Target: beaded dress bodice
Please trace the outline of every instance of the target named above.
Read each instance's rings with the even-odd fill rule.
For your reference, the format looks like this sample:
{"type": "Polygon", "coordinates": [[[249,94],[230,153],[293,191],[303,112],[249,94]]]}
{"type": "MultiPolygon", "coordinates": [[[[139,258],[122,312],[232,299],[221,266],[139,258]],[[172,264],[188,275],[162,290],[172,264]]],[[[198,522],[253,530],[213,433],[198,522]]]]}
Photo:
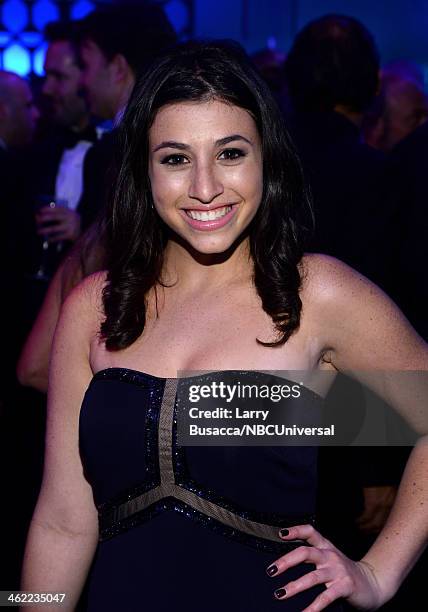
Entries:
{"type": "MultiPolygon", "coordinates": [[[[240,610],[269,611],[270,605],[281,606],[285,612],[300,609],[273,601],[274,580],[265,578],[265,566],[301,543],[283,543],[278,536],[279,527],[312,522],[315,511],[317,449],[312,447],[184,446],[177,445],[177,379],[165,379],[125,368],[108,368],[95,375],[85,395],[80,416],[80,450],[86,478],[92,486],[95,504],[99,513],[100,541],[91,574],[88,610],[113,610],[114,597],[127,588],[127,605],[121,599],[120,610],[139,610],[138,605],[131,603],[131,592],[141,580],[146,583],[145,600],[156,602],[156,606],[140,609],[165,610],[179,601],[185,610],[198,610],[206,578],[213,580],[210,568],[214,562],[217,570],[237,582],[236,594],[226,596],[231,608],[224,605],[225,594],[219,586],[203,610],[240,610]],[[243,585],[249,579],[260,585],[248,600],[241,600],[243,585]],[[171,573],[165,583],[170,583],[171,593],[163,590],[160,598],[157,581],[164,583],[165,573],[171,573]],[[169,561],[158,580],[155,569],[167,553],[169,561]],[[110,589],[108,597],[100,593],[107,579],[110,589]],[[236,575],[232,577],[229,562],[235,567],[236,575]],[[185,584],[190,581],[193,591],[185,584]]],[[[297,570],[306,573],[307,567],[297,570]]]]}

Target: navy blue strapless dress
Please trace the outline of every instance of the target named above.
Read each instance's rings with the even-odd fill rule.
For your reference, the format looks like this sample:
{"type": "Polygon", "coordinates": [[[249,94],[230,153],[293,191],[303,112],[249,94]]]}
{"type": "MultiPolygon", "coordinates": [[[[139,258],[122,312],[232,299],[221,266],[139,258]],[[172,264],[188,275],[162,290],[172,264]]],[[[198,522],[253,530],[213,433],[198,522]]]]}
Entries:
{"type": "MultiPolygon", "coordinates": [[[[310,570],[312,566],[303,564],[277,577],[269,578],[265,570],[274,560],[301,544],[282,542],[277,536],[279,528],[314,521],[317,473],[317,451],[314,447],[177,446],[176,400],[177,380],[161,378],[124,368],[111,368],[96,373],[85,395],[80,415],[80,450],[86,478],[93,488],[94,500],[99,512],[100,539],[88,581],[87,609],[91,612],[164,612],[172,610],[187,612],[267,612],[271,611],[296,612],[303,610],[324,587],[317,587],[284,601],[275,600],[273,591],[310,570]]],[[[333,612],[343,610],[338,601],[327,609],[333,612]]]]}

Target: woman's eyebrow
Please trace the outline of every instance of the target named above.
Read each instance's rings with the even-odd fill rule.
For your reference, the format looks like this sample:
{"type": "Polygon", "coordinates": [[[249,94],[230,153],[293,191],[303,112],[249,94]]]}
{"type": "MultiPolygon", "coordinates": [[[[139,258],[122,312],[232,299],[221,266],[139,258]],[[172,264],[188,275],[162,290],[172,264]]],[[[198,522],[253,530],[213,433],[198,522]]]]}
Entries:
{"type": "Polygon", "coordinates": [[[183,143],[178,142],[174,141],[164,141],[161,143],[153,149],[153,153],[163,148],[173,148],[183,150],[189,150],[190,146],[183,143]]]}
{"type": "MultiPolygon", "coordinates": [[[[217,140],[215,143],[215,146],[223,146],[231,142],[238,141],[243,141],[252,146],[253,143],[245,137],[239,134],[232,134],[234,135],[227,136],[217,140]]],[[[161,149],[166,148],[173,148],[181,150],[189,150],[191,147],[187,144],[175,141],[164,141],[153,149],[153,153],[161,149]]]]}
{"type": "Polygon", "coordinates": [[[216,146],[222,146],[231,142],[236,141],[243,141],[252,146],[253,143],[250,140],[243,136],[239,134],[234,134],[230,136],[227,136],[216,141],[216,146]]]}

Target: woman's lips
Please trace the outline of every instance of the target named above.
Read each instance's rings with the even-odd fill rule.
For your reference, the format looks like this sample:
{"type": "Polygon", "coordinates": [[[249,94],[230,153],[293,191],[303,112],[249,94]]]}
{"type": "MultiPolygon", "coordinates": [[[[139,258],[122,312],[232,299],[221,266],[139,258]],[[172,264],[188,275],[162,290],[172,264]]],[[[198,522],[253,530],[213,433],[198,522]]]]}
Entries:
{"type": "Polygon", "coordinates": [[[195,229],[205,231],[211,231],[225,226],[232,218],[234,216],[237,209],[237,204],[230,204],[210,210],[190,209],[181,209],[180,213],[190,226],[195,229]]]}

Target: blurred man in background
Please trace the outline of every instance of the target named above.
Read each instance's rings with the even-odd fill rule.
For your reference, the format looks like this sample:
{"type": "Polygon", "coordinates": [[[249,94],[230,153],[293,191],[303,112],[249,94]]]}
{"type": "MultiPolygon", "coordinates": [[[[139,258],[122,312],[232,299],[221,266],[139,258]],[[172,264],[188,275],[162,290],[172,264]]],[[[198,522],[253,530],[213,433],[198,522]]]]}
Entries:
{"type": "Polygon", "coordinates": [[[136,80],[141,72],[154,60],[161,50],[176,43],[176,34],[162,8],[157,5],[123,5],[101,9],[88,15],[82,22],[81,56],[83,65],[82,83],[91,112],[95,115],[104,119],[115,119],[125,108],[136,80]]]}
{"type": "Polygon", "coordinates": [[[81,197],[83,181],[83,164],[86,153],[97,139],[97,130],[91,125],[89,111],[80,90],[82,73],[79,61],[77,41],[77,24],[72,22],[52,22],[46,27],[45,36],[48,41],[48,46],[44,64],[45,76],[42,92],[48,103],[48,110],[52,128],[48,137],[44,139],[36,151],[36,158],[41,161],[37,166],[35,174],[35,193],[57,202],[61,202],[65,205],[52,207],[48,206],[41,207],[37,214],[37,226],[39,235],[46,237],[48,243],[75,242],[82,230],[82,210],[78,205],[81,197]]]}
{"type": "MultiPolygon", "coordinates": [[[[176,34],[160,5],[121,5],[100,9],[88,15],[81,23],[81,56],[83,67],[82,84],[90,111],[96,116],[105,120],[111,120],[117,125],[129,99],[136,80],[144,68],[149,65],[161,50],[176,43],[176,34]]],[[[92,221],[105,204],[114,174],[116,142],[116,130],[106,135],[90,152],[85,160],[84,177],[84,189],[80,206],[88,212],[88,221],[92,221]]]]}
{"type": "Polygon", "coordinates": [[[44,66],[45,77],[42,92],[50,101],[51,115],[54,123],[77,133],[81,132],[89,126],[89,115],[85,101],[80,94],[81,68],[79,64],[75,36],[76,24],[71,22],[52,22],[45,28],[45,39],[49,42],[45,57],[44,66]]]}
{"type": "Polygon", "coordinates": [[[296,37],[285,63],[285,74],[293,112],[289,119],[289,127],[303,161],[304,168],[313,193],[316,226],[312,249],[338,257],[387,290],[390,282],[390,263],[395,243],[394,228],[395,224],[394,211],[389,198],[385,155],[361,142],[361,131],[364,115],[373,102],[377,93],[380,66],[378,50],[370,32],[354,18],[338,15],[328,15],[308,23],[296,37]]]}

